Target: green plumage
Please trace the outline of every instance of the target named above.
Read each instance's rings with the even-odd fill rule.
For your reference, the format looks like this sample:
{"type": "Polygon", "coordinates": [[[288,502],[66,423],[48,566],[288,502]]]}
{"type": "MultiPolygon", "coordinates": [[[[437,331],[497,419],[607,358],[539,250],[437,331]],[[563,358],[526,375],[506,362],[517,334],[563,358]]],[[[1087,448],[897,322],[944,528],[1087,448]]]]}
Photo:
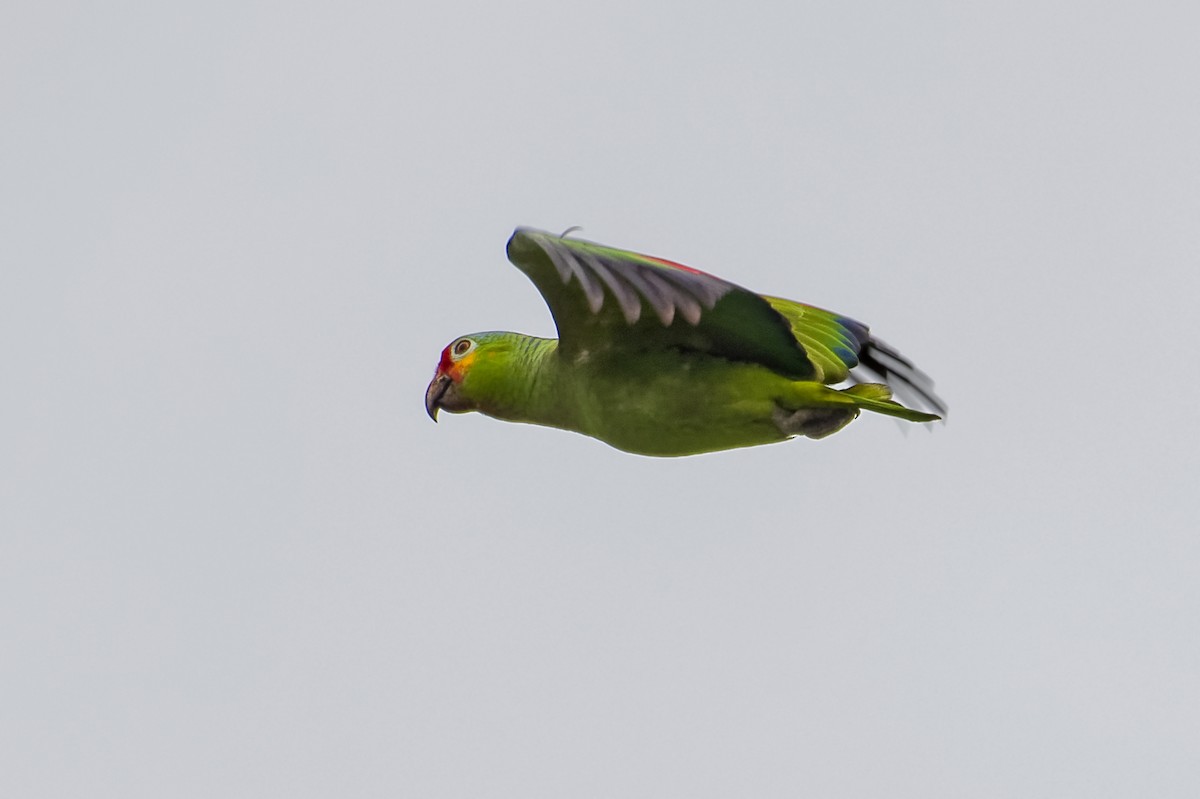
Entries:
{"type": "Polygon", "coordinates": [[[562,428],[592,436],[622,450],[646,455],[675,456],[776,442],[800,435],[818,439],[838,431],[865,410],[918,422],[937,420],[945,407],[933,393],[931,382],[897,353],[871,337],[865,325],[837,314],[791,301],[758,295],[714,276],[659,259],[520,228],[507,245],[509,257],[538,287],[554,316],[560,339],[542,339],[509,332],[488,332],[462,337],[447,347],[426,395],[427,411],[435,418],[439,407],[454,412],[477,410],[497,418],[562,428]],[[873,372],[881,382],[858,383],[840,391],[829,386],[847,380],[856,366],[873,372]],[[892,400],[890,383],[933,412],[908,408],[892,400]]]}

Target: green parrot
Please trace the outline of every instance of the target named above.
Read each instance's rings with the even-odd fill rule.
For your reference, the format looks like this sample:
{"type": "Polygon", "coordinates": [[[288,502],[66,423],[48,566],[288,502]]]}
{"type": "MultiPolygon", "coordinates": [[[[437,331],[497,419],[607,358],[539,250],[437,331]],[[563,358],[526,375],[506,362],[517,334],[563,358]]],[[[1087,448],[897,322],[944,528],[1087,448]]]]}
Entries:
{"type": "Polygon", "coordinates": [[[478,411],[498,419],[556,427],[588,435],[626,452],[652,456],[680,456],[778,442],[797,436],[819,439],[839,431],[865,410],[916,422],[938,421],[947,408],[933,392],[932,382],[901,355],[870,335],[867,326],[838,314],[789,300],[760,295],[722,279],[678,263],[527,228],[517,228],[507,244],[508,259],[534,282],[555,318],[558,340],[507,332],[485,332],[458,337],[445,348],[425,396],[426,412],[436,421],[439,408],[454,413],[478,411]],[[836,389],[858,367],[880,379],[836,389]],[[891,399],[893,389],[924,410],[908,408],[891,399]]]}

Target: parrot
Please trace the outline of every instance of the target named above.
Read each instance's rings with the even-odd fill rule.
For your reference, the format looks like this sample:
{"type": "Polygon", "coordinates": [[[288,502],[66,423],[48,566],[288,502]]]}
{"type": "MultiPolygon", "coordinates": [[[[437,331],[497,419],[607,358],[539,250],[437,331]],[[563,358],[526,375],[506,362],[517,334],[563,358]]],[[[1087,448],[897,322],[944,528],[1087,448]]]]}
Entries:
{"type": "Polygon", "coordinates": [[[427,413],[436,423],[439,410],[455,413],[476,411],[500,420],[549,426],[593,437],[619,450],[643,456],[677,457],[780,442],[796,437],[822,439],[844,428],[864,410],[912,422],[926,423],[943,419],[947,410],[929,377],[854,319],[810,305],[758,293],[689,266],[572,237],[519,226],[506,244],[507,258],[534,283],[552,314],[558,339],[492,330],[458,337],[444,348],[424,398],[427,413]],[[907,407],[893,399],[893,391],[915,407],[907,407]]]}

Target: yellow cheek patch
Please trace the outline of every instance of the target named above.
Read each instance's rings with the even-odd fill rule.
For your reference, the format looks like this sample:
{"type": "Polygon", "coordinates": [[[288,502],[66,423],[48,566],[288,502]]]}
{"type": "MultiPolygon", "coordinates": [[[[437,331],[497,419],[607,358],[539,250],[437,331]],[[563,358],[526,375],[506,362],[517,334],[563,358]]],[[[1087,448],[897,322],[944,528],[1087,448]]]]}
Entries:
{"type": "Polygon", "coordinates": [[[460,381],[475,360],[477,355],[477,351],[472,351],[453,363],[450,372],[452,377],[456,382],[460,381]]]}

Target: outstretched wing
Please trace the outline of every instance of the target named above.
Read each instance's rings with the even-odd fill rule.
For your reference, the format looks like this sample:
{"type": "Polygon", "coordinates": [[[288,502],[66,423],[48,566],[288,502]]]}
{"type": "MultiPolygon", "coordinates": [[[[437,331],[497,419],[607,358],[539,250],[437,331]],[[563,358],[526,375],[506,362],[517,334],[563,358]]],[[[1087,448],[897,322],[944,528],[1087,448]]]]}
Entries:
{"type": "Polygon", "coordinates": [[[818,372],[788,321],[763,297],[722,279],[673,262],[519,227],[508,242],[507,253],[510,261],[530,277],[549,306],[558,330],[561,349],[566,355],[599,349],[649,350],[674,348],[702,352],[735,360],[759,363],[795,380],[813,380],[818,372]]]}
{"type": "Polygon", "coordinates": [[[901,397],[917,408],[925,408],[944,416],[948,407],[934,392],[933,381],[902,355],[872,335],[866,325],[853,319],[816,307],[780,298],[766,297],[767,302],[789,322],[793,334],[805,349],[817,372],[814,378],[830,385],[849,379],[861,382],[860,372],[865,371],[890,387],[901,397]]]}

